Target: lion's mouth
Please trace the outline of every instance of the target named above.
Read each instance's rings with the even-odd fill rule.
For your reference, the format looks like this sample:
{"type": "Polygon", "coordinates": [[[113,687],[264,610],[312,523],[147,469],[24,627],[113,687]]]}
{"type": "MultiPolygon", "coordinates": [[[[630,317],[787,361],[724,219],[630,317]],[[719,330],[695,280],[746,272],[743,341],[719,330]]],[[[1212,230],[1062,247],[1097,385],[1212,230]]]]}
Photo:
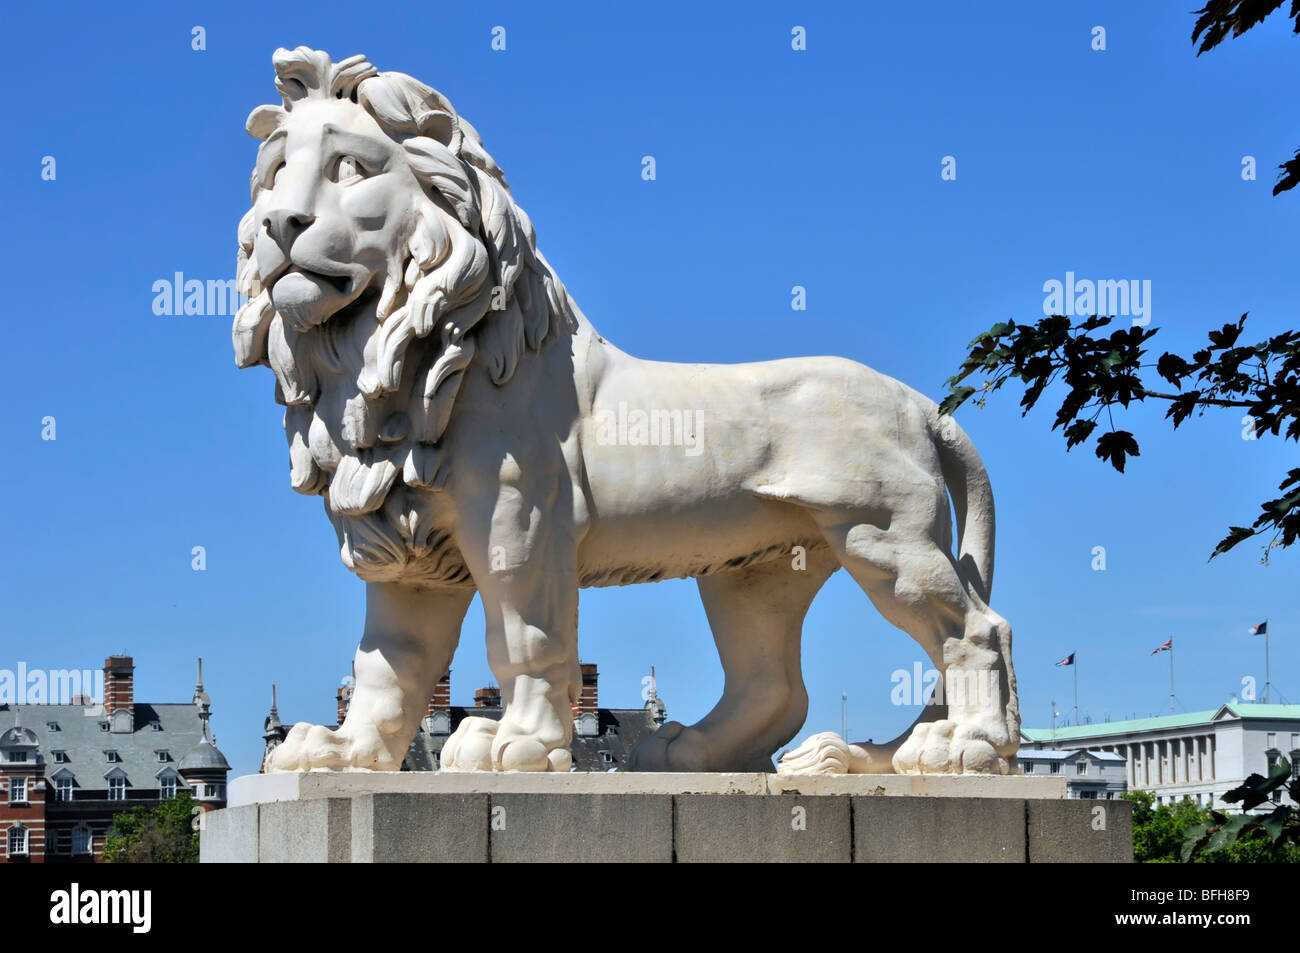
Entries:
{"type": "Polygon", "coordinates": [[[353,284],[353,279],[346,275],[333,275],[297,266],[292,266],[283,274],[287,275],[296,273],[325,285],[332,287],[338,294],[345,297],[350,294],[353,284]]]}

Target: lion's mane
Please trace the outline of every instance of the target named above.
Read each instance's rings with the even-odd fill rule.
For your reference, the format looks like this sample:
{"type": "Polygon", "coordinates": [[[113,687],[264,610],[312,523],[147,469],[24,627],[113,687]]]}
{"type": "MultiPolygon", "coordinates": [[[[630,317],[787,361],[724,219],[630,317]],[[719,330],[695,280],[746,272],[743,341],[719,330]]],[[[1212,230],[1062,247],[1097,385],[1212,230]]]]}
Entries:
{"type": "Polygon", "coordinates": [[[480,135],[439,92],[400,72],[380,72],[360,55],[334,63],[323,51],[278,49],[272,58],[282,105],[257,107],[248,117],[247,132],[266,142],[297,103],[314,98],[348,98],[368,111],[388,137],[401,144],[422,188],[409,237],[390,257],[375,307],[332,316],[318,326],[302,326],[276,311],[258,273],[253,247],[270,193],[252,176],[251,207],[239,224],[238,290],[250,299],[234,318],[233,337],[237,366],[267,365],[276,377],[276,400],[286,406],[284,424],[289,443],[292,487],[300,493],[323,496],[339,537],[343,562],[363,578],[465,583],[469,575],[445,532],[434,528],[429,497],[445,484],[449,465],[441,446],[466,367],[481,362],[496,385],[507,385],[524,354],[576,328],[575,310],[562,285],[536,247],[533,225],[514,201],[502,171],[482,146],[480,135]]]}

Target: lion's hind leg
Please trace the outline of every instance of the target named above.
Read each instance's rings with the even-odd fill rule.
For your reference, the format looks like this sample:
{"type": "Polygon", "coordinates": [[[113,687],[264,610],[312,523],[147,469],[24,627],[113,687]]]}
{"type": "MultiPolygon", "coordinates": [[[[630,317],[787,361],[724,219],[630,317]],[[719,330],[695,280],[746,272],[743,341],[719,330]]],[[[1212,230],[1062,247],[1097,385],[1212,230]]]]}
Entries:
{"type": "MultiPolygon", "coordinates": [[[[913,637],[940,671],[946,709],[931,706],[892,754],[892,768],[899,773],[1006,773],[1019,742],[1019,723],[1010,663],[1010,625],[984,605],[964,581],[952,556],[940,544],[936,526],[914,526],[904,518],[894,518],[887,530],[874,522],[824,517],[823,532],[837,556],[886,619],[913,637]]],[[[871,753],[879,756],[890,752],[878,748],[871,753]]]]}
{"type": "Polygon", "coordinates": [[[772,771],[772,754],[793,737],[805,720],[808,704],[800,663],[802,623],[814,596],[838,565],[824,546],[806,552],[806,559],[784,558],[758,565],[700,577],[697,581],[725,674],[723,696],[710,712],[692,727],[671,721],[632,750],[628,768],[639,771],[772,771]]]}

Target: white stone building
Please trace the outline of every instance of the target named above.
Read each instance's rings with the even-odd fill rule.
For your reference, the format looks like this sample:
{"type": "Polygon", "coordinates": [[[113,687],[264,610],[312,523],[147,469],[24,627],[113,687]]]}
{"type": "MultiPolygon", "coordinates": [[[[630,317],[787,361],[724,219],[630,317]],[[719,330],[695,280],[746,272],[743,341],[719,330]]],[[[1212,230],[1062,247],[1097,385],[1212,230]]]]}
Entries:
{"type": "Polygon", "coordinates": [[[1046,729],[1022,729],[1022,757],[1032,757],[1036,750],[1081,750],[1111,752],[1124,758],[1127,788],[1152,791],[1159,803],[1170,803],[1187,797],[1204,806],[1226,807],[1221,795],[1242,783],[1252,772],[1266,776],[1274,763],[1283,757],[1291,762],[1293,776],[1300,776],[1300,705],[1232,703],[1213,710],[1140,719],[1046,729]]]}

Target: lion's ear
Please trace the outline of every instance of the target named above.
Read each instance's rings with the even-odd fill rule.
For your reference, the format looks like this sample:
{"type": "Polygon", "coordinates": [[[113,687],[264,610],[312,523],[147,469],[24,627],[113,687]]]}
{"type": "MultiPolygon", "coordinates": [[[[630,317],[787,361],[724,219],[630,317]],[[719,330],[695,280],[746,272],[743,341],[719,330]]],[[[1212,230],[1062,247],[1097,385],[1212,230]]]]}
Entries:
{"type": "Polygon", "coordinates": [[[262,105],[253,110],[247,118],[245,126],[247,131],[251,136],[263,140],[267,139],[284,122],[285,114],[282,107],[270,105],[262,105]]]}

